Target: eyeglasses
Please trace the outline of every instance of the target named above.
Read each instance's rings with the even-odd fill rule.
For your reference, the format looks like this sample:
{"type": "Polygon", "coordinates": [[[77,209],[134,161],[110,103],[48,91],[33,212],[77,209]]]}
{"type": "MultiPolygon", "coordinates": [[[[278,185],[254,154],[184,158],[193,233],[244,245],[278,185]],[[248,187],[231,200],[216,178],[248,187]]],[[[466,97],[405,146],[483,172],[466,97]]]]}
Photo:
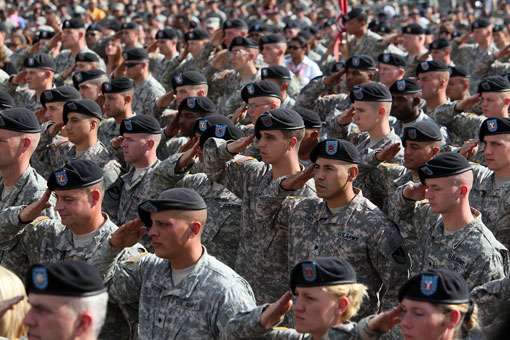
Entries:
{"type": "Polygon", "coordinates": [[[247,109],[252,109],[254,110],[258,108],[259,107],[270,105],[273,103],[269,103],[259,104],[251,103],[246,105],[247,109]]]}
{"type": "Polygon", "coordinates": [[[141,64],[142,63],[130,63],[126,62],[125,65],[127,68],[131,68],[141,64]]]}
{"type": "Polygon", "coordinates": [[[228,53],[237,57],[242,56],[240,55],[247,54],[244,51],[240,50],[233,50],[235,51],[231,51],[228,53]]]}
{"type": "Polygon", "coordinates": [[[288,49],[291,50],[297,50],[303,48],[299,46],[297,46],[291,45],[293,46],[288,46],[288,49]]]}

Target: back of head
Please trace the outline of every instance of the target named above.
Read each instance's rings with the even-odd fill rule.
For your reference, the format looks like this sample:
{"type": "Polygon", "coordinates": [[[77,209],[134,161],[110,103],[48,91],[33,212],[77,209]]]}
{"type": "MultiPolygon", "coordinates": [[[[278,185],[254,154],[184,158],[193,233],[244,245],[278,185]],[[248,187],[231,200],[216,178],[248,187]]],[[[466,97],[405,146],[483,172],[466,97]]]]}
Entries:
{"type": "Polygon", "coordinates": [[[1,301],[22,295],[24,296],[23,300],[14,306],[13,310],[8,310],[0,320],[0,337],[10,338],[20,338],[27,335],[27,327],[22,324],[22,320],[29,309],[29,305],[26,299],[25,288],[19,277],[9,270],[2,266],[0,266],[0,299],[1,301]]]}

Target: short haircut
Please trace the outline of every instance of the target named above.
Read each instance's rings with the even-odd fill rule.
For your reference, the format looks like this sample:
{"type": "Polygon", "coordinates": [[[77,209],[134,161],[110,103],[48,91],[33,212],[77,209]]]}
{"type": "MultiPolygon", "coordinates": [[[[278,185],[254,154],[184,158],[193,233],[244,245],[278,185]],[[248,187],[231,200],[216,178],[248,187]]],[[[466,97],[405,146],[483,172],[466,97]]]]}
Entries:
{"type": "Polygon", "coordinates": [[[362,299],[368,296],[367,292],[367,288],[365,285],[358,283],[354,283],[350,284],[343,284],[328,286],[323,286],[321,289],[330,295],[335,298],[347,297],[349,301],[349,304],[346,310],[341,317],[343,322],[349,321],[352,317],[356,315],[361,305],[362,299]]]}
{"type": "Polygon", "coordinates": [[[93,333],[97,338],[105,321],[107,308],[108,298],[108,294],[109,293],[105,292],[100,294],[92,296],[82,297],[77,298],[69,297],[69,307],[76,315],[80,315],[84,313],[89,313],[92,317],[92,326],[93,333]]]}

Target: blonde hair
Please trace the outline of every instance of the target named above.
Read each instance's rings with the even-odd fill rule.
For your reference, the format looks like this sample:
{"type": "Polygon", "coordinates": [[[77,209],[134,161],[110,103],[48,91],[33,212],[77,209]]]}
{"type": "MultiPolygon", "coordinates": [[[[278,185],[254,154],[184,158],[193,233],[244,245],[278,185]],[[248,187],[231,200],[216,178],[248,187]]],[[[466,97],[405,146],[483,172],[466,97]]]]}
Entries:
{"type": "Polygon", "coordinates": [[[328,286],[321,287],[322,290],[331,296],[335,298],[347,297],[349,301],[349,304],[346,310],[342,315],[342,322],[345,323],[349,321],[352,317],[356,315],[361,305],[362,299],[368,296],[367,292],[367,288],[365,285],[357,283],[350,284],[343,284],[328,286]]]}
{"type": "Polygon", "coordinates": [[[467,330],[471,330],[475,328],[479,328],[479,324],[478,309],[477,305],[473,301],[473,309],[471,314],[466,318],[470,305],[469,303],[459,304],[434,304],[437,309],[444,314],[448,314],[452,311],[457,310],[461,313],[461,319],[457,326],[456,333],[461,333],[459,332],[463,325],[467,330]]]}
{"type": "Polygon", "coordinates": [[[23,320],[30,307],[28,303],[23,283],[18,276],[11,271],[0,265],[0,300],[4,300],[18,296],[23,295],[24,299],[15,305],[14,309],[7,311],[4,316],[0,320],[0,336],[8,338],[19,338],[27,335],[28,327],[22,324],[23,320]]]}

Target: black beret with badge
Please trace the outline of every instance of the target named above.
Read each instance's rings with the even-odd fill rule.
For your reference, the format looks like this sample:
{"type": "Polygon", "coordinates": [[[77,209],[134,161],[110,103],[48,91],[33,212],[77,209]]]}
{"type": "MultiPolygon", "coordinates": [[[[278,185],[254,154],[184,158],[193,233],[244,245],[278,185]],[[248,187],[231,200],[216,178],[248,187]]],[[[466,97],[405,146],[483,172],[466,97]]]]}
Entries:
{"type": "Polygon", "coordinates": [[[121,24],[120,29],[123,30],[136,30],[140,27],[139,26],[136,22],[125,22],[121,24]]]}
{"type": "Polygon", "coordinates": [[[351,102],[357,101],[374,102],[392,102],[392,97],[390,92],[386,86],[381,83],[372,82],[369,82],[358,85],[354,86],[354,87],[350,94],[350,98],[351,102]]]}
{"type": "Polygon", "coordinates": [[[436,156],[424,165],[418,168],[418,172],[420,180],[424,185],[426,179],[429,179],[447,177],[454,176],[463,173],[472,169],[467,159],[463,156],[458,153],[452,152],[446,152],[436,156]]]}
{"type": "Polygon", "coordinates": [[[107,291],[104,285],[102,276],[94,266],[82,261],[68,260],[54,262],[49,264],[33,264],[27,274],[26,283],[26,288],[27,294],[34,294],[53,295],[69,297],[85,297],[98,295],[107,291]]]}
{"type": "Polygon", "coordinates": [[[125,77],[121,77],[113,79],[111,81],[107,81],[102,83],[101,87],[103,94],[112,93],[122,93],[135,90],[134,89],[134,83],[132,79],[125,77]]]}
{"type": "Polygon", "coordinates": [[[510,83],[508,79],[506,77],[502,76],[491,76],[483,79],[480,83],[478,87],[478,93],[489,92],[509,92],[510,90],[510,83]]]}
{"type": "Polygon", "coordinates": [[[399,302],[405,299],[435,303],[448,304],[461,304],[470,302],[469,289],[463,277],[457,273],[444,269],[431,269],[416,275],[412,277],[403,284],[399,290],[398,295],[399,302]]]}
{"type": "Polygon", "coordinates": [[[443,61],[437,60],[430,60],[428,61],[424,61],[419,63],[416,68],[416,75],[417,77],[420,73],[435,72],[448,72],[450,71],[447,65],[442,62],[443,61]]]}
{"type": "Polygon", "coordinates": [[[65,102],[73,100],[78,100],[82,99],[80,94],[74,87],[68,86],[60,86],[60,87],[49,89],[42,92],[40,99],[41,103],[45,108],[47,103],[58,102],[65,102]]]}
{"type": "Polygon", "coordinates": [[[318,143],[310,153],[310,159],[314,164],[318,158],[323,158],[339,160],[345,162],[354,164],[358,164],[359,160],[359,153],[355,146],[350,142],[345,140],[329,138],[318,143]]]}
{"type": "Polygon", "coordinates": [[[80,29],[85,28],[85,24],[83,20],[79,18],[71,18],[73,19],[65,20],[62,24],[62,29],[80,29]]]}
{"type": "Polygon", "coordinates": [[[406,140],[416,141],[423,142],[427,142],[442,141],[442,135],[439,126],[435,122],[429,121],[420,121],[410,126],[405,127],[402,136],[402,144],[405,145],[406,140]]]}
{"type": "Polygon", "coordinates": [[[240,138],[245,137],[245,135],[241,129],[232,124],[216,124],[206,129],[201,135],[199,142],[200,147],[202,148],[209,137],[218,138],[226,140],[236,140],[240,138]]]}
{"type": "Polygon", "coordinates": [[[248,33],[256,32],[267,33],[271,33],[273,28],[267,25],[263,25],[256,23],[249,28],[248,33]]]}
{"type": "Polygon", "coordinates": [[[122,53],[122,55],[125,61],[141,61],[148,60],[148,54],[146,50],[142,48],[135,47],[135,48],[128,49],[122,53]]]}
{"type": "Polygon", "coordinates": [[[411,23],[403,28],[402,31],[403,34],[420,35],[426,34],[424,28],[420,25],[415,23],[411,23]]]}
{"type": "Polygon", "coordinates": [[[340,61],[338,62],[333,63],[331,67],[330,72],[333,73],[339,72],[345,69],[345,63],[340,61]]]}
{"type": "Polygon", "coordinates": [[[263,80],[256,83],[251,83],[244,86],[241,92],[241,96],[243,100],[247,103],[250,98],[263,97],[272,97],[277,98],[281,100],[281,92],[278,86],[274,82],[267,80],[263,80]]]}
{"type": "Polygon", "coordinates": [[[262,46],[266,44],[286,43],[288,43],[287,42],[284,36],[280,34],[274,33],[275,34],[271,34],[263,36],[260,39],[260,47],[262,50],[262,46]]]}
{"type": "Polygon", "coordinates": [[[185,41],[193,41],[208,40],[210,37],[209,33],[205,30],[201,29],[194,29],[194,30],[187,32],[184,36],[185,41]]]}
{"type": "Polygon", "coordinates": [[[461,65],[457,65],[455,66],[449,66],[450,75],[450,79],[452,77],[459,77],[468,78],[470,77],[469,73],[465,67],[461,65]]]}
{"type": "Polygon", "coordinates": [[[479,139],[483,142],[485,135],[491,135],[510,134],[510,118],[490,118],[485,120],[482,124],[480,128],[479,135],[479,139]]]}
{"type": "Polygon", "coordinates": [[[210,126],[218,125],[235,126],[230,119],[222,115],[218,114],[213,114],[202,118],[196,119],[193,125],[193,130],[195,134],[201,134],[205,132],[210,126]]]}
{"type": "Polygon", "coordinates": [[[0,90],[0,110],[9,109],[7,108],[12,108],[14,104],[12,98],[8,92],[4,90],[0,90]]]}
{"type": "Polygon", "coordinates": [[[491,24],[489,19],[484,17],[481,17],[477,19],[471,24],[471,28],[472,30],[480,28],[486,28],[490,26],[490,24],[491,24]]]}
{"type": "Polygon", "coordinates": [[[358,17],[363,14],[363,10],[360,8],[355,8],[353,9],[342,17],[342,21],[345,23],[353,19],[358,17]]]}
{"type": "Polygon", "coordinates": [[[399,80],[392,84],[389,90],[393,94],[407,94],[418,93],[422,91],[421,87],[418,82],[414,79],[407,78],[405,79],[399,80]]]}
{"type": "Polygon", "coordinates": [[[304,261],[295,265],[291,272],[289,285],[291,290],[295,295],[296,291],[296,287],[313,287],[357,283],[356,273],[354,268],[349,262],[344,259],[330,257],[328,258],[322,257],[314,260],[304,261]]]}
{"type": "Polygon", "coordinates": [[[166,28],[164,29],[158,30],[155,37],[157,39],[174,40],[178,39],[178,36],[176,31],[172,28],[166,28]]]}
{"type": "Polygon", "coordinates": [[[493,33],[502,32],[506,29],[505,28],[503,25],[494,25],[493,29],[492,30],[493,33]]]}
{"type": "Polygon", "coordinates": [[[8,108],[4,110],[0,111],[0,129],[18,132],[27,133],[37,133],[41,131],[41,128],[37,118],[33,112],[25,108],[19,107],[13,108],[8,108]]]}
{"type": "Polygon", "coordinates": [[[262,68],[261,71],[261,78],[262,80],[269,79],[285,79],[290,80],[291,78],[290,72],[288,68],[284,66],[278,65],[274,66],[271,66],[262,68]]]}
{"type": "Polygon", "coordinates": [[[230,51],[235,47],[239,46],[240,47],[255,49],[258,49],[259,47],[258,43],[253,39],[245,37],[239,36],[238,36],[233,39],[231,43],[230,42],[229,51],[230,51]]]}
{"type": "Polygon", "coordinates": [[[152,226],[152,221],[149,214],[162,211],[173,210],[180,210],[191,211],[208,209],[202,197],[197,192],[192,189],[186,188],[174,188],[172,189],[166,190],[161,193],[154,199],[148,200],[142,203],[138,207],[138,214],[145,226],[150,227],[152,226]]]}
{"type": "Polygon", "coordinates": [[[101,120],[102,118],[102,114],[101,109],[98,104],[94,101],[89,99],[83,99],[81,100],[69,101],[64,104],[63,111],[63,120],[64,124],[67,124],[68,118],[68,113],[77,113],[81,114],[101,120]]]}
{"type": "Polygon", "coordinates": [[[366,70],[376,70],[376,64],[374,60],[371,56],[363,54],[359,55],[358,55],[350,57],[345,63],[345,68],[348,69],[350,68],[366,70]]]}
{"type": "Polygon", "coordinates": [[[103,70],[99,69],[92,69],[87,71],[79,72],[75,73],[72,78],[74,87],[79,90],[79,84],[83,83],[84,82],[103,77],[107,77],[107,75],[103,70]]]}
{"type": "Polygon", "coordinates": [[[122,137],[126,133],[133,133],[156,134],[161,134],[161,128],[159,123],[157,119],[152,116],[148,115],[138,115],[132,117],[128,119],[123,119],[119,129],[119,133],[122,137]]]}
{"type": "Polygon", "coordinates": [[[279,108],[267,111],[258,118],[255,125],[255,135],[259,140],[261,137],[260,131],[273,130],[296,130],[305,128],[303,119],[301,117],[297,112],[291,109],[286,109],[279,108]]]}
{"type": "Polygon", "coordinates": [[[53,172],[49,177],[47,181],[47,185],[50,190],[69,190],[88,187],[100,182],[104,180],[102,169],[94,161],[78,159],[69,162],[62,168],[53,172]]]}
{"type": "Polygon", "coordinates": [[[50,54],[42,53],[38,53],[38,54],[31,56],[27,57],[24,62],[23,66],[26,68],[30,68],[43,69],[52,70],[50,71],[56,72],[56,64],[54,58],[49,55],[50,54]]]}
{"type": "Polygon", "coordinates": [[[99,58],[97,54],[89,52],[80,52],[82,53],[78,53],[75,58],[75,62],[99,62],[99,58]]]}
{"type": "Polygon", "coordinates": [[[287,22],[284,28],[284,30],[289,29],[301,29],[301,26],[295,21],[291,21],[287,22]]]}
{"type": "Polygon", "coordinates": [[[430,43],[429,46],[429,50],[442,50],[450,48],[450,43],[448,39],[444,38],[439,38],[430,43]]]}
{"type": "Polygon", "coordinates": [[[103,28],[100,26],[94,23],[92,23],[87,27],[86,31],[88,32],[90,31],[94,31],[103,32],[103,28]]]}
{"type": "Polygon", "coordinates": [[[174,92],[179,86],[196,85],[207,84],[207,80],[203,74],[197,71],[185,71],[187,72],[180,73],[175,75],[172,79],[172,85],[174,92]]]}
{"type": "Polygon", "coordinates": [[[233,29],[248,29],[248,27],[247,23],[243,20],[238,18],[233,18],[235,19],[229,19],[223,23],[223,27],[222,28],[223,30],[235,28],[233,29]]]}
{"type": "Polygon", "coordinates": [[[400,55],[392,53],[380,53],[378,57],[378,62],[381,63],[398,67],[404,68],[407,66],[407,62],[404,57],[400,55]]]}
{"type": "Polygon", "coordinates": [[[188,97],[182,100],[178,108],[179,113],[184,110],[186,111],[199,113],[202,114],[211,114],[215,112],[216,107],[214,103],[210,98],[203,96],[197,97],[188,97]]]}
{"type": "Polygon", "coordinates": [[[41,40],[48,40],[52,38],[56,33],[52,31],[42,30],[38,32],[35,40],[34,41],[35,44],[41,40]]]}
{"type": "Polygon", "coordinates": [[[294,110],[299,113],[303,120],[306,129],[314,129],[321,128],[322,126],[322,122],[319,115],[314,111],[303,107],[295,107],[294,110]]]}

